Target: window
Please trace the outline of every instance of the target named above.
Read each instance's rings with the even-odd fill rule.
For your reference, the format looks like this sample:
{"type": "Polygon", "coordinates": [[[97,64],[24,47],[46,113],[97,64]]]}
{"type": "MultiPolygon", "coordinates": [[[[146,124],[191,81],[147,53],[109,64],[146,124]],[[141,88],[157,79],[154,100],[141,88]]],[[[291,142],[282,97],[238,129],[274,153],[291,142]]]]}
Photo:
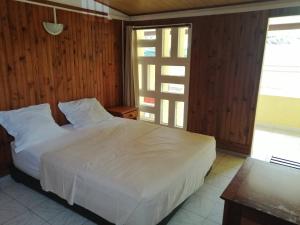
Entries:
{"type": "Polygon", "coordinates": [[[138,50],[138,57],[155,57],[156,55],[156,48],[154,47],[139,47],[138,50]]]}
{"type": "Polygon", "coordinates": [[[162,99],[161,102],[161,113],[160,117],[161,119],[160,124],[164,125],[168,125],[169,119],[169,100],[162,99]]]}
{"type": "Polygon", "coordinates": [[[147,97],[139,96],[139,100],[140,106],[142,106],[155,107],[155,98],[147,97]]]}
{"type": "Polygon", "coordinates": [[[155,40],[156,38],[156,29],[147,29],[145,30],[137,30],[137,39],[140,40],[155,40]]]}
{"type": "Polygon", "coordinates": [[[151,122],[155,122],[155,114],[146,112],[140,111],[140,119],[146,121],[151,122]]]}
{"type": "Polygon", "coordinates": [[[162,57],[171,57],[171,51],[172,35],[171,33],[172,29],[170,28],[165,28],[163,29],[162,30],[162,57]]]}
{"type": "Polygon", "coordinates": [[[296,98],[300,98],[300,90],[299,86],[300,82],[300,68],[299,64],[300,56],[300,29],[294,29],[290,30],[280,30],[268,31],[268,34],[266,44],[264,62],[261,79],[260,92],[261,95],[279,96],[286,97],[296,98]]]}
{"type": "Polygon", "coordinates": [[[178,29],[178,57],[181,58],[186,58],[188,54],[188,29],[187,27],[183,27],[178,29]]]}
{"type": "Polygon", "coordinates": [[[155,65],[148,65],[147,76],[147,90],[150,91],[155,91],[155,69],[156,69],[155,65]]]}
{"type": "Polygon", "coordinates": [[[184,77],[185,75],[185,66],[169,66],[163,65],[161,68],[161,75],[166,76],[175,76],[184,77]]]}
{"type": "Polygon", "coordinates": [[[184,124],[184,116],[183,118],[184,112],[184,102],[182,102],[176,101],[175,104],[175,122],[174,126],[179,128],[183,128],[184,124]]]}
{"type": "Polygon", "coordinates": [[[139,98],[140,120],[160,124],[164,126],[186,129],[187,117],[188,95],[189,84],[190,48],[191,28],[187,26],[181,27],[173,27],[137,30],[137,53],[138,73],[137,77],[139,86],[139,98]]]}
{"type": "Polygon", "coordinates": [[[167,93],[180,94],[184,94],[184,85],[182,84],[178,84],[166,83],[162,83],[161,86],[161,92],[167,93]]]}
{"type": "Polygon", "coordinates": [[[142,90],[143,87],[142,84],[143,77],[142,72],[142,66],[140,63],[138,66],[138,76],[139,90],[142,90]]]}

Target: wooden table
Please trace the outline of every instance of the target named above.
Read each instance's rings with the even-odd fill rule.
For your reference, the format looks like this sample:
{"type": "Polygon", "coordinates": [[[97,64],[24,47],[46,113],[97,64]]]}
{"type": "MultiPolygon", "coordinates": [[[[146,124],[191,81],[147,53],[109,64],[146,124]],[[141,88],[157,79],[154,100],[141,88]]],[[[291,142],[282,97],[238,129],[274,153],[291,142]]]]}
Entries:
{"type": "Polygon", "coordinates": [[[283,225],[300,224],[300,170],[273,164],[254,159],[248,158],[242,167],[221,196],[225,201],[223,221],[223,225],[283,225]]]}
{"type": "Polygon", "coordinates": [[[124,118],[137,120],[138,114],[138,108],[134,107],[120,106],[116,106],[118,107],[112,107],[107,109],[111,114],[115,116],[124,118]]]}

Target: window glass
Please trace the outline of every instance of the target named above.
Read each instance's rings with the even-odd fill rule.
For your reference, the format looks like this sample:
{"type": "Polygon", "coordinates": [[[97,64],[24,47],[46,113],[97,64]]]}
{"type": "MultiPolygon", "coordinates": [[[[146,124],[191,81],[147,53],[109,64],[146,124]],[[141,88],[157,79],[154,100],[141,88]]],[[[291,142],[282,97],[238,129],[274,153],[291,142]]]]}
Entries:
{"type": "Polygon", "coordinates": [[[166,83],[162,83],[161,86],[161,92],[167,93],[180,94],[184,94],[184,85],[182,84],[178,84],[166,83]]]}
{"type": "Polygon", "coordinates": [[[300,29],[295,29],[291,30],[280,30],[268,31],[266,42],[264,61],[261,78],[260,87],[260,94],[263,95],[276,96],[296,98],[300,98],[300,33],[300,29]]]}
{"type": "Polygon", "coordinates": [[[184,77],[185,75],[185,66],[167,66],[165,65],[161,67],[161,74],[164,76],[175,76],[184,77]]]}
{"type": "Polygon", "coordinates": [[[171,57],[171,43],[172,41],[171,28],[165,28],[163,29],[162,30],[162,57],[171,57]]]}
{"type": "Polygon", "coordinates": [[[139,102],[140,106],[145,106],[154,107],[155,105],[155,98],[153,98],[141,96],[139,98],[139,102]]]}
{"type": "Polygon", "coordinates": [[[154,47],[138,47],[138,57],[155,57],[156,55],[156,48],[154,47]]]}
{"type": "Polygon", "coordinates": [[[155,114],[146,112],[140,111],[140,119],[146,121],[151,122],[155,122],[155,114]]]}
{"type": "Polygon", "coordinates": [[[156,29],[146,29],[144,30],[137,30],[137,39],[140,40],[155,40],[156,38],[156,29]]]}
{"type": "Polygon", "coordinates": [[[161,102],[161,107],[160,105],[161,109],[160,119],[161,121],[159,122],[163,125],[168,125],[169,119],[169,100],[162,99],[161,102]]]}
{"type": "Polygon", "coordinates": [[[181,58],[185,58],[187,57],[188,49],[188,27],[182,27],[178,28],[178,57],[181,58]]]}
{"type": "Polygon", "coordinates": [[[138,76],[139,90],[142,90],[143,86],[142,88],[142,65],[140,64],[138,64],[138,76]]]}
{"type": "Polygon", "coordinates": [[[176,101],[175,104],[175,127],[179,128],[183,128],[184,124],[184,102],[178,101],[176,101]]]}
{"type": "Polygon", "coordinates": [[[147,90],[150,91],[155,91],[155,70],[156,66],[154,65],[148,65],[147,78],[147,90]]]}

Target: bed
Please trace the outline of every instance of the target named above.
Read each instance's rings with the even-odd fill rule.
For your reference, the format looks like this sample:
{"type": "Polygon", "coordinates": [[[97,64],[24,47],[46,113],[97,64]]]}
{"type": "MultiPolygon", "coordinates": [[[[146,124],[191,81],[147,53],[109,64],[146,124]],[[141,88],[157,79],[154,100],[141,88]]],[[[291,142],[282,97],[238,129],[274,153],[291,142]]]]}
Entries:
{"type": "Polygon", "coordinates": [[[209,136],[187,132],[177,129],[172,129],[139,121],[124,119],[115,117],[89,128],[75,129],[64,127],[70,131],[64,136],[32,146],[17,154],[12,151],[14,165],[17,169],[40,183],[43,190],[54,194],[65,200],[71,205],[77,205],[96,215],[100,216],[111,223],[118,225],[153,225],[159,223],[203,184],[205,176],[211,167],[216,157],[216,149],[215,139],[209,136]]]}

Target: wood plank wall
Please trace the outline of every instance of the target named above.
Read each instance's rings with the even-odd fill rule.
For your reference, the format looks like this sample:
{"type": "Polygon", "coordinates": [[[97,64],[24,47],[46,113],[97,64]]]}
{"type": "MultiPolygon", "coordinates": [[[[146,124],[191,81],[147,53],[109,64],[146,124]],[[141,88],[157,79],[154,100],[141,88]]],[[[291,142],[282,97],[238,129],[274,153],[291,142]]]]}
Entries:
{"type": "MultiPolygon", "coordinates": [[[[122,94],[122,75],[121,50],[122,42],[121,38],[122,26],[121,21],[106,20],[101,18],[57,10],[58,22],[65,24],[65,31],[60,35],[55,37],[48,34],[44,31],[42,25],[42,21],[53,21],[52,9],[18,2],[5,0],[0,2],[0,30],[1,34],[0,39],[0,110],[8,110],[30,105],[48,102],[51,106],[54,117],[58,123],[63,124],[67,122],[57,107],[58,101],[65,101],[87,97],[96,97],[105,106],[113,106],[121,104],[122,94]]],[[[6,173],[10,160],[9,142],[8,137],[4,130],[0,128],[0,175],[6,173]]]]}
{"type": "Polygon", "coordinates": [[[216,137],[218,147],[237,152],[246,154],[250,153],[252,141],[258,93],[260,78],[268,20],[269,16],[281,16],[286,15],[299,14],[299,8],[267,11],[250,12],[235,14],[208,16],[187,18],[150,21],[128,22],[125,25],[161,25],[181,23],[192,23],[192,43],[191,60],[188,129],[190,131],[212,135],[216,137]]]}

